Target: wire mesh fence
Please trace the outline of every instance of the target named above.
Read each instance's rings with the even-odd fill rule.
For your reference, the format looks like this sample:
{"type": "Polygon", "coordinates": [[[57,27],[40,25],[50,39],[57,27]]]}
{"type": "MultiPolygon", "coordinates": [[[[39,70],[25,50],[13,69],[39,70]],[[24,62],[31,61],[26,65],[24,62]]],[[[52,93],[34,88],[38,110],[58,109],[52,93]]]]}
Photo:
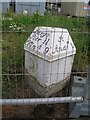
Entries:
{"type": "MultiPolygon", "coordinates": [[[[22,116],[27,117],[29,114],[32,117],[45,117],[43,116],[51,117],[64,118],[68,118],[69,116],[68,104],[59,104],[49,105],[49,98],[60,97],[69,97],[69,92],[71,76],[78,76],[87,77],[88,69],[88,21],[87,17],[74,17],[70,15],[69,16],[65,15],[58,11],[58,3],[51,4],[51,9],[48,11],[47,3],[38,3],[38,7],[36,3],[27,2],[25,3],[21,2],[14,4],[14,11],[12,11],[13,3],[11,4],[11,8],[2,15],[2,99],[9,99],[8,103],[14,103],[18,104],[19,99],[22,98],[22,102],[26,99],[27,103],[31,101],[32,102],[31,98],[35,98],[34,101],[34,105],[30,110],[29,106],[28,104],[27,108],[30,112],[22,116]],[[46,105],[39,105],[35,106],[37,103],[37,98],[41,98],[46,97],[46,105]],[[67,81],[63,87],[62,80],[67,81]],[[47,91],[53,94],[46,95],[47,91]],[[76,48],[76,55],[75,53],[74,44],[76,48]],[[17,101],[9,101],[13,99],[17,101]],[[56,84],[60,82],[61,85],[56,84]],[[44,8],[41,8],[43,4],[44,8]],[[20,9],[17,9],[18,5],[20,9]],[[62,78],[61,82],[59,78],[62,78]],[[54,88],[52,86],[55,84],[54,88]],[[46,11],[43,10],[46,8],[46,11]],[[37,30],[34,29],[37,27],[37,30]],[[26,46],[26,49],[23,48],[26,46]],[[33,49],[33,53],[31,49],[33,49]],[[60,57],[64,55],[64,57],[60,57]],[[53,13],[54,10],[54,15],[53,13]],[[54,83],[53,81],[54,78],[54,83]],[[42,94],[43,91],[43,96],[42,94]]],[[[15,108],[15,106],[7,106],[7,108],[4,105],[3,110],[4,116],[10,117],[10,114],[13,110],[12,118],[14,114],[17,116],[21,116],[22,112],[18,113],[15,113],[15,110],[19,110],[19,107],[15,108]],[[8,113],[6,109],[9,109],[10,108],[10,113],[8,113]]],[[[43,99],[39,99],[41,104],[43,101],[43,99]]],[[[24,111],[25,113],[26,108],[22,106],[25,110],[24,111]]],[[[70,100],[74,99],[71,96],[70,100]]],[[[5,3],[1,6],[3,7],[5,5],[5,3]]]]}

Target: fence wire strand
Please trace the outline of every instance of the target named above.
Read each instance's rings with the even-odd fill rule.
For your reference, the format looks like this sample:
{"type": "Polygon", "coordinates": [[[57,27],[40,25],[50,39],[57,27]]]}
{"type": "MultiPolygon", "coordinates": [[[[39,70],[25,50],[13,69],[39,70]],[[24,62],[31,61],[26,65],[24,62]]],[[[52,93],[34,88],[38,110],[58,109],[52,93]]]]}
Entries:
{"type": "MultiPolygon", "coordinates": [[[[47,27],[43,33],[47,33],[46,34],[45,38],[47,42],[48,39],[52,39],[51,45],[52,42],[52,51],[54,50],[58,51],[58,55],[57,62],[55,67],[57,68],[55,72],[54,69],[54,62],[50,62],[50,66],[48,71],[51,73],[48,73],[50,78],[49,79],[50,84],[52,85],[55,83],[52,83],[53,76],[56,76],[56,82],[55,84],[59,82],[60,76],[64,75],[63,76],[63,81],[67,73],[70,77],[66,86],[62,90],[58,90],[49,96],[44,96],[48,99],[45,102],[44,99],[40,99],[40,101],[42,105],[43,101],[48,105],[50,103],[50,99],[54,98],[52,103],[54,103],[56,99],[57,95],[59,97],[69,97],[69,93],[71,76],[75,76],[86,77],[88,72],[87,69],[88,64],[87,57],[88,51],[87,38],[88,34],[87,25],[87,20],[86,16],[85,18],[66,16],[60,13],[58,13],[58,3],[56,3],[56,10],[54,6],[53,5],[51,10],[48,6],[46,6],[45,15],[40,14],[42,15],[39,14],[42,13],[40,6],[41,8],[41,3],[35,4],[36,5],[29,3],[31,2],[24,4],[23,2],[19,2],[19,4],[17,4],[21,6],[21,14],[18,15],[8,10],[8,12],[7,13],[3,13],[2,16],[4,18],[2,21],[2,40],[3,38],[2,45],[2,94],[2,98],[8,100],[6,101],[9,105],[10,102],[14,104],[12,100],[16,99],[15,103],[17,104],[19,100],[20,103],[20,98],[22,98],[21,102],[22,100],[24,103],[26,98],[27,103],[32,103],[37,104],[38,99],[43,97],[36,93],[40,89],[37,83],[35,78],[35,82],[33,86],[33,87],[28,83],[32,80],[32,76],[30,79],[30,75],[26,68],[25,69],[26,62],[24,46],[28,38],[33,31],[35,27],[36,27],[41,26],[52,27],[52,29],[55,27],[62,28],[62,30],[60,36],[60,40],[58,44],[55,49],[55,41],[57,33],[59,34],[60,31],[49,31],[47,27]],[[60,49],[58,50],[57,46],[62,47],[62,37],[64,33],[65,35],[64,28],[68,29],[69,32],[74,43],[76,47],[76,54],[74,58],[74,61],[71,72],[66,73],[68,56],[68,51],[67,49],[70,42],[69,39],[69,34],[67,40],[65,58],[63,64],[64,64],[63,73],[60,72],[60,67],[61,67],[59,59],[60,59],[61,53],[60,49]],[[50,32],[53,36],[53,38],[48,38],[47,34],[50,32]],[[23,13],[26,9],[26,14],[24,17],[23,13]],[[8,16],[10,18],[11,16],[12,20],[10,21],[8,20],[8,16]],[[32,12],[34,9],[36,10],[32,15],[32,12]],[[34,7],[33,9],[32,11],[32,7],[34,7]],[[10,100],[6,99],[11,99],[11,102],[10,100]],[[54,9],[54,14],[53,12],[54,9]],[[11,28],[9,27],[12,26],[11,28]]],[[[44,53],[43,69],[40,74],[39,74],[38,70],[32,73],[36,75],[36,79],[37,77],[41,75],[42,79],[42,84],[43,84],[49,80],[44,77],[48,74],[46,73],[47,67],[47,61],[45,61],[46,57],[46,54],[44,53]]],[[[37,50],[37,54],[34,59],[33,57],[32,64],[34,61],[36,66],[32,65],[34,69],[38,69],[39,64],[41,64],[38,57],[39,55],[39,50],[37,50]]],[[[29,54],[28,57],[30,60],[32,59],[31,54],[29,54]]],[[[74,49],[72,45],[72,56],[74,53],[74,49]]],[[[44,89],[48,86],[45,83],[44,89]]],[[[37,46],[40,46],[39,42],[37,42],[37,46]]],[[[54,60],[54,55],[52,55],[52,60],[54,60]]],[[[30,66],[28,63],[28,67],[30,70],[30,66]]],[[[64,98],[65,101],[67,101],[67,98],[64,98]]],[[[39,38],[39,33],[37,33],[38,35],[38,40],[39,38]]],[[[45,45],[45,49],[47,47],[46,43],[45,45]]],[[[73,61],[73,56],[71,62],[72,63],[73,61]]],[[[2,7],[7,7],[3,5],[2,7]]],[[[70,98],[73,99],[73,97],[70,98]]],[[[66,109],[68,109],[67,106],[66,109]]],[[[54,109],[57,110],[57,108],[54,109]]],[[[73,101],[75,100],[70,100],[73,101]]]]}

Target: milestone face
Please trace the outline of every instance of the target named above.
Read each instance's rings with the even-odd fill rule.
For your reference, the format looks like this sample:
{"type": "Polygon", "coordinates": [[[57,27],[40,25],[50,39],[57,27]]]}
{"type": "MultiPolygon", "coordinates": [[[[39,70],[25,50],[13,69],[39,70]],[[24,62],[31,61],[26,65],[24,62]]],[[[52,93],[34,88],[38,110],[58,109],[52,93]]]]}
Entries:
{"type": "Polygon", "coordinates": [[[73,51],[71,50],[75,49],[75,47],[67,29],[61,28],[44,27],[36,27],[35,29],[28,39],[25,45],[32,49],[33,50],[37,51],[44,54],[48,56],[52,56],[62,53],[64,53],[68,51],[73,51]]]}

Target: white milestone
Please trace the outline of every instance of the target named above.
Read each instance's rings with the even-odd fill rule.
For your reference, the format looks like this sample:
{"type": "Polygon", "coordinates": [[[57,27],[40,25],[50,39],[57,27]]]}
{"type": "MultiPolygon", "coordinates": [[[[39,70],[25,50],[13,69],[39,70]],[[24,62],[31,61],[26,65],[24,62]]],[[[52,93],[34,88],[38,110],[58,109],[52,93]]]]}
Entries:
{"type": "MultiPolygon", "coordinates": [[[[25,55],[25,67],[27,72],[36,79],[36,84],[34,85],[39,84],[37,85],[38,90],[35,91],[39,93],[40,94],[46,95],[48,96],[64,88],[66,84],[69,80],[73,63],[75,52],[76,54],[76,49],[71,37],[67,29],[62,28],[48,27],[36,27],[24,45],[25,55]]],[[[32,80],[30,80],[28,81],[32,83],[32,80]]],[[[34,80],[33,85],[35,82],[34,80]]]]}

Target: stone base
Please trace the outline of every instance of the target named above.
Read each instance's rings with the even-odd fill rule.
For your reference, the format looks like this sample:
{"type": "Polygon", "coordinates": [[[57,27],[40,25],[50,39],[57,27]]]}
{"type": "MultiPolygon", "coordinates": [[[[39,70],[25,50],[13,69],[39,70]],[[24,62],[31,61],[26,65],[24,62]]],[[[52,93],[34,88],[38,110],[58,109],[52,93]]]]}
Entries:
{"type": "MultiPolygon", "coordinates": [[[[48,87],[44,87],[40,85],[40,84],[36,79],[36,78],[30,75],[26,75],[25,77],[27,82],[28,82],[28,85],[30,85],[36,93],[42,97],[48,97],[57,92],[58,92],[64,88],[69,82],[70,78],[69,77],[64,80],[59,82],[59,83],[51,85],[48,87]]],[[[25,73],[28,74],[30,73],[25,73]]]]}

